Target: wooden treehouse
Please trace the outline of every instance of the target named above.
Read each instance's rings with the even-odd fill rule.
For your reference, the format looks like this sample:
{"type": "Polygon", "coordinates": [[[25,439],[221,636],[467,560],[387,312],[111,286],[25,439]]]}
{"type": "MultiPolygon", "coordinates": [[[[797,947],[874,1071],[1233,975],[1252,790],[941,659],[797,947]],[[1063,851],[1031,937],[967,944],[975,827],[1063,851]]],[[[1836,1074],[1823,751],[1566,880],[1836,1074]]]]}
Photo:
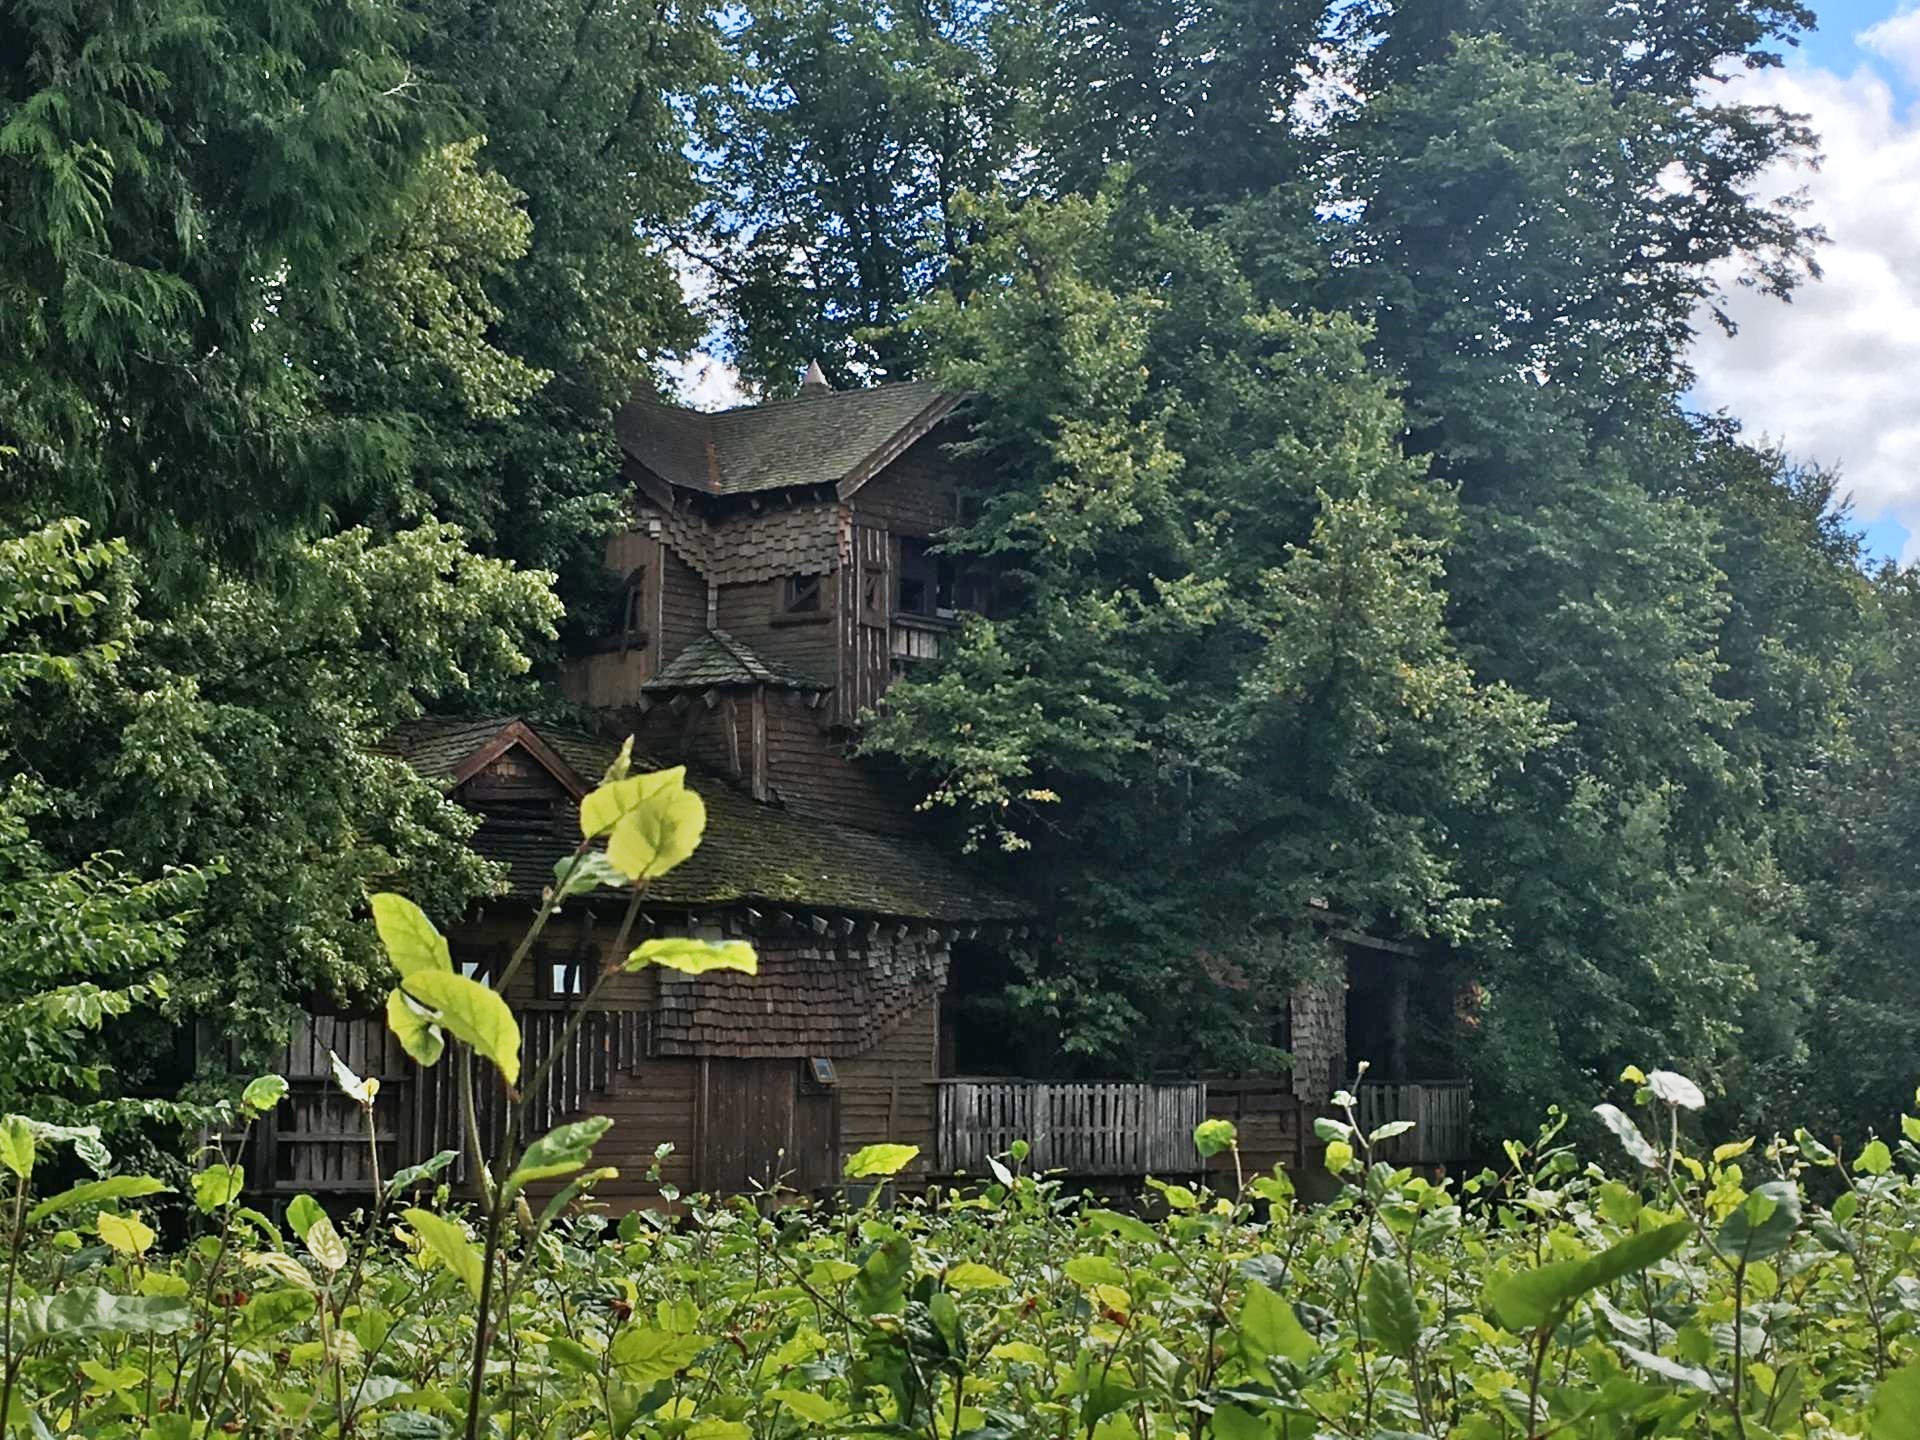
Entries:
{"type": "MultiPolygon", "coordinates": [[[[775,1180],[803,1193],[834,1185],[848,1153],[881,1140],[920,1146],[909,1181],[985,1170],[985,1158],[1024,1138],[1040,1166],[1115,1179],[1197,1171],[1190,1131],[1210,1114],[1237,1121],[1252,1165],[1310,1162],[1312,1111],[1345,1076],[1346,982],[1327,981],[1290,998],[1292,1074],[1277,1078],[1097,1084],[958,1074],[950,1001],[954,976],[995,973],[1028,937],[1033,907],[987,883],[923,839],[910,792],[884,767],[853,757],[859,724],[899,674],[934,657],[966,611],[992,605],[991,585],[931,549],[992,480],[948,448],[965,434],[963,398],[920,383],[834,393],[814,371],[796,399],[709,415],[637,398],[616,419],[634,523],[606,546],[615,599],[600,640],[566,668],[563,688],[596,719],[578,730],[508,717],[421,721],[387,745],[481,817],[474,848],[505,868],[504,892],[466,916],[438,916],[462,970],[478,979],[496,975],[577,833],[576,806],[630,733],[653,764],[685,763],[710,812],[702,849],[650,890],[640,934],[750,939],[760,954],[760,973],[689,976],[653,969],[612,982],[537,1096],[534,1128],[599,1113],[619,1122],[598,1153],[623,1174],[600,1198],[620,1208],[658,1195],[646,1176],[658,1146],[670,1146],[660,1180],[684,1191],[738,1191],[775,1180]]],[[[329,1053],[382,1082],[377,1137],[383,1174],[458,1144],[448,1075],[416,1072],[374,1016],[308,1015],[281,1060],[295,1095],[257,1134],[250,1174],[269,1193],[364,1191],[371,1177],[364,1118],[332,1085],[329,1053]]],[[[529,1071],[550,1052],[615,936],[606,898],[569,903],[511,986],[529,1071]]]]}

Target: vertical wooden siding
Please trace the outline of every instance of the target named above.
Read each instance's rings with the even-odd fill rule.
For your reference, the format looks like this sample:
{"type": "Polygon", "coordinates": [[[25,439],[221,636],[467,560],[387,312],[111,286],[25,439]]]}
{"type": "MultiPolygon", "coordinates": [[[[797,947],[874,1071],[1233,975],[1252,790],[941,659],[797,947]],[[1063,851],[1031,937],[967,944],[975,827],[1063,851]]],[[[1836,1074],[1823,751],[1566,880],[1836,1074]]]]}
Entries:
{"type": "Polygon", "coordinates": [[[1191,1132],[1207,1115],[1207,1086],[1202,1081],[1153,1084],[1118,1082],[1062,1083],[1018,1080],[950,1080],[939,1083],[938,1150],[942,1171],[985,1175],[987,1157],[1004,1153],[1018,1139],[1031,1144],[1030,1163],[1039,1170],[1062,1170],[1074,1176],[1130,1176],[1196,1173],[1201,1167],[1191,1132]]]}

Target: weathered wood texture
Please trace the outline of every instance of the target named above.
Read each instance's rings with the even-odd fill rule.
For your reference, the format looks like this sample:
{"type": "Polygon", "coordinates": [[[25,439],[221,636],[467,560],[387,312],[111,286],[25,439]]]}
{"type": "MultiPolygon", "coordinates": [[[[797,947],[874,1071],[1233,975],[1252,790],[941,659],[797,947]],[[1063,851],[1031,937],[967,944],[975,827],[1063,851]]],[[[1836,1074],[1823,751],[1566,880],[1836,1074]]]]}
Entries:
{"type": "Polygon", "coordinates": [[[839,724],[852,725],[863,712],[877,705],[891,680],[890,617],[895,587],[894,547],[888,530],[855,522],[850,531],[849,560],[840,573],[838,628],[840,639],[839,685],[835,693],[834,717],[839,724]]]}
{"type": "MultiPolygon", "coordinates": [[[[1207,1091],[1207,1117],[1228,1120],[1237,1127],[1241,1166],[1247,1175],[1268,1171],[1277,1163],[1293,1171],[1309,1162],[1307,1139],[1310,1129],[1306,1108],[1294,1093],[1291,1081],[1285,1078],[1247,1079],[1209,1080],[1207,1091]]],[[[1206,1170],[1215,1185],[1233,1174],[1232,1156],[1216,1156],[1206,1170]]]]}
{"type": "Polygon", "coordinates": [[[816,615],[787,616],[779,609],[785,582],[783,578],[758,583],[721,585],[717,598],[718,626],[762,656],[805,679],[829,686],[835,683],[837,662],[835,619],[832,606],[838,597],[832,584],[822,586],[827,608],[816,615]]]}
{"type": "Polygon", "coordinates": [[[1413,1130],[1374,1144],[1373,1158],[1404,1166],[1461,1166],[1471,1156],[1471,1082],[1460,1080],[1401,1083],[1369,1083],[1359,1086],[1357,1115],[1362,1131],[1369,1133],[1392,1121],[1413,1121],[1413,1130]]]}
{"type": "Polygon", "coordinates": [[[870,1050],[836,1062],[839,1082],[840,1161],[864,1146],[880,1143],[912,1144],[921,1147],[921,1153],[902,1178],[919,1178],[931,1172],[935,1162],[936,1087],[938,1044],[938,1002],[930,1000],[893,1023],[870,1050]]]}
{"type": "Polygon", "coordinates": [[[939,1166],[943,1172],[984,1175],[988,1157],[1003,1154],[1016,1140],[1027,1140],[1032,1148],[1029,1162],[1034,1168],[1090,1177],[1194,1174],[1201,1169],[1191,1132],[1207,1115],[1207,1085],[1200,1081],[1163,1084],[1117,1082],[1063,1083],[1020,1080],[944,1080],[938,1083],[939,1104],[937,1122],[939,1166]]]}
{"type": "Polygon", "coordinates": [[[978,461],[952,456],[945,446],[961,436],[957,427],[948,424],[916,443],[851,496],[848,503],[857,522],[883,528],[895,534],[929,539],[954,524],[958,514],[957,495],[966,488],[979,485],[985,472],[978,461]]]}
{"type": "Polygon", "coordinates": [[[896,773],[876,763],[852,759],[845,741],[828,732],[828,712],[777,696],[770,696],[766,714],[770,780],[775,797],[797,812],[886,834],[911,835],[922,829],[923,819],[912,809],[919,792],[896,773]]]}

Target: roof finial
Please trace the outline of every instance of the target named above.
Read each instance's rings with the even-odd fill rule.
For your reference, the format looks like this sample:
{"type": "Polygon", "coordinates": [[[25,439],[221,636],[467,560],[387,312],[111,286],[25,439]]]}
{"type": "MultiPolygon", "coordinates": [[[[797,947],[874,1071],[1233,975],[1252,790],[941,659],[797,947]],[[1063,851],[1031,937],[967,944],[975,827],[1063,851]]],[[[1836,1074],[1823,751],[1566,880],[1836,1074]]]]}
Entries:
{"type": "Polygon", "coordinates": [[[807,397],[820,396],[832,393],[832,388],[819,361],[815,359],[809,363],[800,387],[800,394],[807,397]]]}

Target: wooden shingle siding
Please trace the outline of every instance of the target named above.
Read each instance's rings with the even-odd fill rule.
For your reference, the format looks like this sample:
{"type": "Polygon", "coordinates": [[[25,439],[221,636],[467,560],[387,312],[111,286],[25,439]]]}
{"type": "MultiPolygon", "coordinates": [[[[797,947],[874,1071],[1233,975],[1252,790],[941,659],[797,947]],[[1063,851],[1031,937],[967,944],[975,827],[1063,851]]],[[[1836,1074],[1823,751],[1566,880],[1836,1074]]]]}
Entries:
{"type": "Polygon", "coordinates": [[[929,539],[951,526],[956,519],[955,496],[980,474],[979,463],[951,456],[944,445],[958,436],[956,430],[944,429],[920,441],[858,490],[848,502],[858,522],[884,528],[895,534],[929,539]]]}
{"type": "Polygon", "coordinates": [[[656,647],[659,665],[664,665],[706,632],[707,626],[707,584],[704,578],[671,550],[666,550],[661,564],[662,586],[660,637],[656,647]]]}
{"type": "Polygon", "coordinates": [[[773,696],[766,707],[770,778],[775,796],[794,811],[891,835],[911,835],[922,827],[913,807],[920,794],[911,783],[872,763],[851,759],[846,742],[828,732],[825,709],[810,708],[801,697],[773,696]]]}

